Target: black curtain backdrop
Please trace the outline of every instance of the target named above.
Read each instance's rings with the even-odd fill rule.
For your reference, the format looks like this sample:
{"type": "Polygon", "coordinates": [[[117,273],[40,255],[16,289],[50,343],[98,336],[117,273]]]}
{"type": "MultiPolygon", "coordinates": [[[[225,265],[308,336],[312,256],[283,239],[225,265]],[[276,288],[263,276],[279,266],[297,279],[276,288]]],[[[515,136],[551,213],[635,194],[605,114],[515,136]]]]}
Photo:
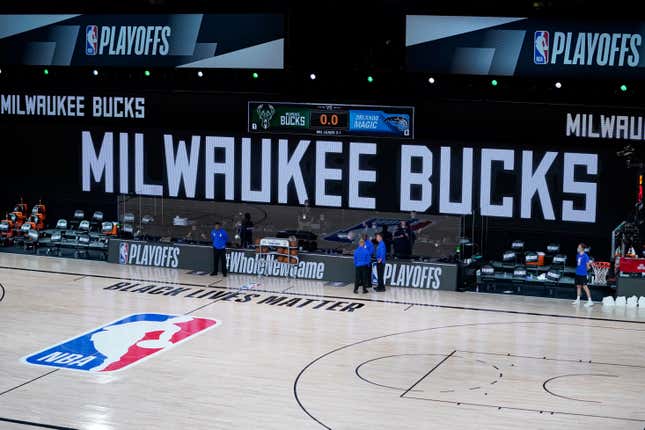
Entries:
{"type": "MultiPolygon", "coordinates": [[[[416,104],[416,141],[404,143],[427,145],[434,154],[433,183],[439,182],[439,147],[450,146],[453,150],[452,192],[457,194],[461,176],[459,167],[462,147],[472,147],[475,152],[474,189],[478,191],[479,148],[515,149],[516,172],[521,162],[521,150],[532,150],[535,154],[534,167],[546,151],[591,153],[599,155],[597,218],[595,223],[544,221],[536,203],[532,219],[519,219],[519,173],[493,173],[493,195],[512,194],[516,201],[515,218],[487,218],[487,233],[484,252],[491,258],[498,256],[515,239],[525,239],[529,248],[544,249],[549,241],[559,242],[573,255],[576,243],[582,241],[592,244],[594,253],[606,260],[609,252],[609,232],[622,220],[631,216],[637,193],[637,170],[625,169],[625,162],[615,154],[627,141],[565,137],[566,112],[576,113],[582,110],[568,106],[482,102],[444,102],[416,104]]],[[[246,133],[247,101],[256,99],[238,95],[212,95],[201,93],[143,93],[117,95],[146,97],[146,119],[69,118],[0,116],[0,134],[3,146],[2,183],[0,190],[0,209],[7,212],[21,196],[31,205],[41,198],[49,205],[51,222],[60,217],[70,217],[74,209],[103,210],[110,219],[116,216],[116,195],[103,193],[101,184],[88,193],[81,190],[81,131],[90,130],[98,146],[105,131],[115,132],[115,145],[118,149],[118,132],[129,132],[131,149],[134,133],[143,133],[145,137],[146,181],[160,183],[164,177],[163,134],[170,133],[189,142],[192,135],[209,136],[235,136],[237,148],[242,137],[252,137],[255,172],[259,172],[258,157],[261,137],[270,137],[277,144],[277,135],[251,135],[246,133]]],[[[354,140],[378,143],[378,156],[363,162],[364,167],[379,171],[376,186],[396,207],[398,200],[400,141],[362,138],[354,140]]],[[[573,195],[562,195],[562,157],[560,154],[546,177],[557,219],[564,199],[580,199],[573,195]]],[[[345,154],[328,158],[328,167],[347,168],[349,139],[343,139],[345,154]]],[[[311,149],[301,163],[306,184],[310,185],[315,164],[311,149]]],[[[639,114],[619,109],[585,108],[582,112],[639,114]]],[[[288,136],[291,149],[302,139],[317,140],[312,136],[288,136]]],[[[438,208],[438,183],[434,188],[432,212],[438,208]]],[[[344,184],[332,184],[328,191],[341,193],[344,184]]],[[[84,91],[86,97],[118,94],[84,91]]],[[[372,193],[374,186],[367,185],[361,192],[372,193]]],[[[239,173],[240,157],[236,151],[236,169],[239,173]]],[[[272,161],[277,160],[277,147],[273,147],[272,161]]],[[[478,206],[478,192],[474,191],[474,207],[478,206]]],[[[118,193],[118,172],[115,172],[115,189],[118,193]]],[[[259,177],[252,177],[252,185],[259,184],[259,177]]],[[[55,94],[81,94],[71,90],[55,94]]],[[[586,177],[576,170],[577,181],[586,177]]],[[[3,94],[21,92],[4,89],[3,94]]],[[[384,210],[398,209],[394,207],[380,207],[384,210]]],[[[289,194],[294,197],[292,186],[289,194]]]]}

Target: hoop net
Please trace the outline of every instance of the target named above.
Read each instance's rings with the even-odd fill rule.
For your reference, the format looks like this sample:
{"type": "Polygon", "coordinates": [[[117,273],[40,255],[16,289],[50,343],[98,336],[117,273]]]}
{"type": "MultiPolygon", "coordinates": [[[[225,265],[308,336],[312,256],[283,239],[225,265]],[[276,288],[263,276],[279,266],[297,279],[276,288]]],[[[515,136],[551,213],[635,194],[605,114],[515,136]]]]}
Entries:
{"type": "Polygon", "coordinates": [[[591,265],[594,273],[594,277],[593,284],[596,285],[607,285],[607,274],[612,263],[606,262],[592,262],[591,265]]]}

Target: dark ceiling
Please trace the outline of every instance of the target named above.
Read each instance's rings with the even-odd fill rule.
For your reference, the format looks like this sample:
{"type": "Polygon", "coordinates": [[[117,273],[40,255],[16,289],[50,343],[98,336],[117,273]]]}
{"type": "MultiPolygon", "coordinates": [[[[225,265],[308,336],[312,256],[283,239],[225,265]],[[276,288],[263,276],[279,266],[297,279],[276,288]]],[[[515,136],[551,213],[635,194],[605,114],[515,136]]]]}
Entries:
{"type": "MultiPolygon", "coordinates": [[[[379,79],[369,90],[393,95],[428,90],[422,87],[427,77],[415,77],[404,72],[404,22],[406,14],[428,14],[502,16],[538,16],[559,18],[605,20],[638,19],[644,15],[637,0],[598,1],[594,0],[531,0],[469,1],[375,0],[370,2],[345,0],[302,1],[288,0],[259,1],[151,0],[115,0],[54,2],[50,0],[3,0],[0,5],[0,13],[117,13],[224,12],[277,12],[286,15],[287,36],[285,60],[287,70],[279,73],[264,73],[270,78],[262,82],[249,82],[247,73],[220,71],[210,84],[210,90],[297,93],[318,92],[322,94],[360,92],[364,89],[364,76],[368,73],[380,74],[379,79]],[[314,86],[308,85],[306,76],[313,70],[323,78],[314,86]]],[[[445,95],[471,97],[550,98],[555,97],[581,103],[585,96],[599,103],[643,104],[638,95],[638,85],[633,85],[628,97],[616,100],[615,82],[606,87],[597,86],[598,91],[590,91],[583,75],[579,80],[567,83],[568,91],[552,92],[553,81],[545,83],[516,79],[491,96],[481,79],[456,77],[444,80],[445,85],[432,89],[437,93],[443,90],[445,95]]],[[[148,80],[145,85],[180,88],[192,86],[178,70],[155,74],[160,80],[148,80]]],[[[116,71],[105,75],[107,85],[142,85],[132,78],[133,73],[116,71]]],[[[38,73],[21,72],[12,74],[37,85],[38,73]]],[[[73,72],[66,72],[67,81],[76,79],[73,72]]]]}

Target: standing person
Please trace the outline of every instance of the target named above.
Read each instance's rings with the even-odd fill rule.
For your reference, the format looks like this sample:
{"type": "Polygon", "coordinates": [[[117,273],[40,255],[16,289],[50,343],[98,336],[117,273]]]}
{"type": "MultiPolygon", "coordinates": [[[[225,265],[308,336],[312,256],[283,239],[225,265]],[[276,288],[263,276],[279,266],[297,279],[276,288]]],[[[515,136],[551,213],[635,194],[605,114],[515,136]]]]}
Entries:
{"type": "Polygon", "coordinates": [[[375,287],[375,291],[381,292],[385,291],[384,280],[384,270],[386,258],[386,247],[382,236],[379,232],[376,237],[378,244],[376,250],[376,258],[377,272],[378,284],[376,289],[375,287]]]}
{"type": "Polygon", "coordinates": [[[369,252],[371,257],[372,256],[374,255],[374,249],[375,251],[374,245],[371,240],[367,234],[363,234],[362,237],[363,242],[364,240],[364,246],[369,252]]]}
{"type": "Polygon", "coordinates": [[[298,230],[310,230],[312,221],[311,206],[310,208],[309,200],[305,200],[302,210],[298,215],[298,230]]]}
{"type": "Polygon", "coordinates": [[[249,212],[245,213],[240,226],[240,232],[241,248],[248,248],[253,242],[253,232],[254,226],[251,220],[251,216],[249,212]]]}
{"type": "Polygon", "coordinates": [[[397,258],[401,258],[406,259],[410,257],[410,240],[406,226],[406,222],[402,220],[393,235],[394,254],[397,258]]]}
{"type": "Polygon", "coordinates": [[[587,296],[587,303],[583,306],[588,307],[594,306],[592,301],[590,291],[587,285],[587,275],[591,264],[589,256],[585,251],[587,245],[580,243],[577,249],[577,259],[576,257],[577,264],[575,276],[575,282],[577,290],[577,299],[571,304],[577,305],[580,303],[581,289],[584,289],[587,296]]]}
{"type": "Polygon", "coordinates": [[[218,273],[218,267],[221,261],[222,272],[224,277],[227,277],[226,260],[226,245],[228,241],[228,236],[225,230],[221,228],[220,223],[216,222],[212,231],[211,229],[210,235],[213,247],[213,271],[210,276],[216,276],[218,273]]]}
{"type": "Polygon", "coordinates": [[[382,227],[382,229],[381,234],[385,243],[387,255],[391,255],[392,249],[392,241],[393,241],[391,232],[389,232],[388,227],[385,223],[382,227]]]}
{"type": "Polygon", "coordinates": [[[406,221],[405,224],[405,228],[409,242],[409,251],[410,255],[413,255],[413,249],[416,239],[416,234],[412,229],[410,221],[406,221]]]}
{"type": "Polygon", "coordinates": [[[363,239],[365,243],[364,247],[368,250],[370,258],[370,262],[369,266],[365,268],[366,272],[365,273],[365,288],[372,288],[371,274],[372,270],[372,261],[375,255],[375,247],[373,242],[367,234],[363,234],[363,239]]]}
{"type": "Polygon", "coordinates": [[[370,280],[371,255],[368,249],[365,245],[365,241],[361,238],[357,247],[354,253],[355,275],[355,284],[353,292],[358,293],[359,286],[362,286],[362,293],[367,293],[368,292],[367,288],[369,284],[370,280]]]}

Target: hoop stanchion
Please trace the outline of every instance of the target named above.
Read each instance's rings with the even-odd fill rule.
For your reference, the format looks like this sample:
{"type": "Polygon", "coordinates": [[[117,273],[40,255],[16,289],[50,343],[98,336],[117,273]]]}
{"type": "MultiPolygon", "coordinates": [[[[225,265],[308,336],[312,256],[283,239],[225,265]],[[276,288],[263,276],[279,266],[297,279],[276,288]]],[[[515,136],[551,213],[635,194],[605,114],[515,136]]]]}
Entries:
{"type": "Polygon", "coordinates": [[[607,274],[612,263],[606,262],[594,262],[590,264],[594,273],[594,277],[592,285],[607,285],[607,274]]]}

